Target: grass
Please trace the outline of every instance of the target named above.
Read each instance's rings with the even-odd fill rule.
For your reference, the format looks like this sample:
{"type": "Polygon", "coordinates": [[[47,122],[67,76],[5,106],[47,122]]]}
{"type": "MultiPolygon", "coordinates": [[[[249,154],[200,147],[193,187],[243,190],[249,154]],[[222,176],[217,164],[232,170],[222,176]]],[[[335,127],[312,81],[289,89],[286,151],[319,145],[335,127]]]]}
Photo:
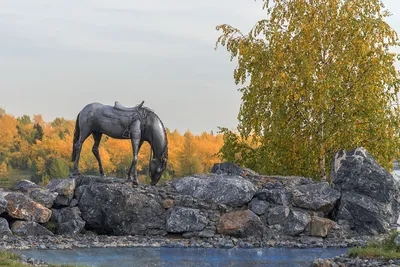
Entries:
{"type": "MultiPolygon", "coordinates": [[[[0,249],[0,267],[32,267],[32,265],[22,263],[20,260],[21,259],[20,255],[7,251],[1,251],[0,249]]],[[[58,265],[50,264],[47,266],[52,267],[77,267],[74,265],[58,265]]]]}
{"type": "Polygon", "coordinates": [[[369,242],[367,246],[361,247],[351,248],[347,254],[351,257],[358,257],[368,259],[376,258],[388,260],[391,259],[400,259],[400,246],[396,246],[394,239],[397,237],[398,233],[397,231],[392,231],[386,238],[381,241],[377,241],[369,242]]]}

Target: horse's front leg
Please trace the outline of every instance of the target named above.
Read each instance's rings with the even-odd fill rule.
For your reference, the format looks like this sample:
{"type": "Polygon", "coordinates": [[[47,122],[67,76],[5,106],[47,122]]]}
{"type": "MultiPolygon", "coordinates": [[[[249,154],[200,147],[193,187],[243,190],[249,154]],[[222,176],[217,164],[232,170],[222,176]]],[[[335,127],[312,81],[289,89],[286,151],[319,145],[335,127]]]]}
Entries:
{"type": "Polygon", "coordinates": [[[132,148],[133,156],[132,164],[131,165],[128,174],[128,180],[131,180],[133,185],[138,185],[137,168],[137,164],[139,148],[140,141],[141,137],[140,126],[139,121],[135,122],[134,122],[132,126],[131,137],[132,148]]]}

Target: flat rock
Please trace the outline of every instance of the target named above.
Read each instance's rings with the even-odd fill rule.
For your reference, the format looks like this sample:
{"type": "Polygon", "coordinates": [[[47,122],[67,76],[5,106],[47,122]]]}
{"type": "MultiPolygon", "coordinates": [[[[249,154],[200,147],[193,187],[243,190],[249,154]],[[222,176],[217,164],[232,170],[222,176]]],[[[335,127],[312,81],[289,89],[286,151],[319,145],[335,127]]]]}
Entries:
{"type": "Polygon", "coordinates": [[[261,237],[263,236],[263,231],[264,227],[259,217],[250,210],[243,211],[238,211],[226,213],[222,215],[219,221],[217,228],[217,232],[221,234],[242,237],[252,236],[261,237]]]}
{"type": "Polygon", "coordinates": [[[251,201],[256,191],[256,187],[249,181],[239,176],[217,175],[212,175],[210,176],[191,176],[173,180],[172,184],[178,193],[185,195],[189,195],[193,197],[208,201],[231,206],[242,206],[251,201]]]}
{"type": "Polygon", "coordinates": [[[201,214],[200,210],[196,209],[181,207],[177,207],[175,206],[168,210],[166,224],[166,230],[171,233],[180,233],[187,232],[202,231],[208,223],[207,217],[201,214]]]}
{"type": "Polygon", "coordinates": [[[318,183],[313,183],[304,185],[300,185],[296,187],[292,190],[293,200],[293,205],[302,208],[315,211],[320,211],[326,214],[330,213],[334,207],[337,201],[340,197],[340,192],[332,187],[326,182],[320,182],[318,183]]]}
{"type": "Polygon", "coordinates": [[[12,225],[11,229],[12,233],[16,235],[37,236],[43,236],[48,235],[52,236],[54,234],[41,225],[31,221],[15,221],[12,225]]]}
{"type": "Polygon", "coordinates": [[[52,211],[49,209],[38,203],[33,201],[33,200],[26,196],[22,193],[13,192],[6,195],[5,198],[8,201],[7,206],[7,213],[12,217],[18,219],[22,219],[35,222],[44,223],[48,221],[51,217],[52,211]]]}

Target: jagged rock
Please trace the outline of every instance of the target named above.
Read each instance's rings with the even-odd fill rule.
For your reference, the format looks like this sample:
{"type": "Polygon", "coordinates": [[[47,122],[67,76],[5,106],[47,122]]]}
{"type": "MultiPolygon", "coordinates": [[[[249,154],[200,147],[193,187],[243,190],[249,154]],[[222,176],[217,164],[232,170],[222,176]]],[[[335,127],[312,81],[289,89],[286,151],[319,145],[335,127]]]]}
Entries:
{"type": "Polygon", "coordinates": [[[35,222],[44,223],[48,221],[51,217],[52,211],[40,204],[34,201],[28,197],[21,193],[13,192],[6,195],[5,198],[8,202],[7,207],[7,213],[12,217],[18,219],[22,219],[35,222]]]}
{"type": "Polygon", "coordinates": [[[250,169],[246,168],[239,167],[239,166],[231,162],[227,162],[223,163],[215,163],[211,170],[211,173],[220,174],[232,175],[237,176],[254,176],[258,175],[257,173],[250,169]]]}
{"type": "Polygon", "coordinates": [[[289,215],[289,216],[284,225],[284,233],[291,236],[295,236],[303,232],[306,228],[310,220],[310,216],[307,211],[301,210],[292,210],[289,215]]]}
{"type": "Polygon", "coordinates": [[[1,192],[0,193],[0,214],[7,210],[7,203],[8,203],[7,201],[1,192]]]}
{"type": "Polygon", "coordinates": [[[347,220],[351,228],[361,234],[372,234],[388,232],[390,223],[395,223],[399,216],[399,188],[396,182],[390,173],[380,166],[368,152],[364,148],[360,147],[351,151],[341,151],[335,154],[334,158],[331,163],[331,177],[332,185],[342,193],[338,206],[333,215],[335,220],[347,220]]]}
{"type": "Polygon", "coordinates": [[[18,182],[10,189],[14,191],[19,191],[25,193],[26,193],[32,189],[38,189],[43,188],[39,185],[38,185],[31,181],[27,180],[22,180],[18,182]]]}
{"type": "Polygon", "coordinates": [[[50,191],[58,193],[58,195],[55,201],[55,204],[62,206],[68,206],[73,197],[76,184],[75,179],[71,178],[67,178],[69,179],[53,179],[46,185],[46,189],[50,190],[50,191]]]}
{"type": "Polygon", "coordinates": [[[250,210],[246,210],[244,211],[240,211],[230,212],[222,215],[218,224],[217,229],[218,233],[226,235],[236,236],[239,237],[254,236],[263,237],[263,225],[259,217],[250,210]]]}
{"type": "Polygon", "coordinates": [[[264,214],[268,209],[270,205],[265,200],[261,200],[256,197],[257,198],[253,198],[249,205],[250,210],[255,213],[255,214],[260,215],[264,214]]]}
{"type": "Polygon", "coordinates": [[[85,221],[83,221],[81,217],[81,213],[78,207],[67,207],[61,209],[54,213],[54,215],[52,219],[56,222],[57,226],[57,234],[64,235],[75,235],[81,233],[83,230],[85,225],[85,221]]]}
{"type": "Polygon", "coordinates": [[[291,193],[286,187],[279,183],[266,183],[263,188],[259,189],[256,193],[255,196],[259,198],[260,200],[264,200],[274,204],[284,205],[286,206],[290,204],[291,204],[292,199],[292,195],[291,193]]]}
{"type": "Polygon", "coordinates": [[[270,225],[283,224],[289,215],[290,211],[289,207],[280,205],[276,205],[278,206],[271,207],[268,211],[266,216],[268,225],[270,225]]]}
{"type": "Polygon", "coordinates": [[[15,221],[12,225],[11,230],[13,234],[18,235],[36,236],[53,235],[53,233],[48,230],[44,227],[34,222],[22,221],[15,221]]]}
{"type": "Polygon", "coordinates": [[[177,192],[184,195],[188,195],[210,202],[232,206],[242,206],[251,201],[256,191],[256,187],[249,181],[239,176],[215,175],[210,176],[190,176],[179,179],[175,179],[172,183],[177,192]]]}
{"type": "Polygon", "coordinates": [[[292,190],[293,200],[293,205],[298,207],[315,211],[321,211],[325,214],[331,212],[340,196],[340,192],[338,190],[334,189],[326,182],[318,182],[320,183],[315,183],[297,186],[292,190]]]}
{"type": "Polygon", "coordinates": [[[126,183],[126,179],[109,178],[96,178],[83,176],[77,179],[78,186],[76,192],[76,197],[79,201],[78,206],[81,212],[81,216],[86,223],[86,228],[103,234],[126,235],[145,234],[153,229],[160,230],[165,230],[166,212],[161,203],[161,198],[156,190],[149,186],[140,186],[132,188],[131,184],[126,183]]]}
{"type": "Polygon", "coordinates": [[[329,219],[325,218],[318,217],[316,216],[312,216],[309,224],[310,236],[326,237],[331,229],[335,226],[335,222],[329,219]]]}
{"type": "Polygon", "coordinates": [[[178,233],[189,232],[200,231],[204,229],[208,222],[207,218],[201,214],[200,210],[196,209],[181,207],[176,207],[176,206],[168,210],[167,218],[166,223],[166,231],[173,233],[178,233]]]}
{"type": "Polygon", "coordinates": [[[1,218],[0,216],[0,236],[7,235],[12,235],[12,233],[9,227],[8,221],[4,218],[1,218]]]}

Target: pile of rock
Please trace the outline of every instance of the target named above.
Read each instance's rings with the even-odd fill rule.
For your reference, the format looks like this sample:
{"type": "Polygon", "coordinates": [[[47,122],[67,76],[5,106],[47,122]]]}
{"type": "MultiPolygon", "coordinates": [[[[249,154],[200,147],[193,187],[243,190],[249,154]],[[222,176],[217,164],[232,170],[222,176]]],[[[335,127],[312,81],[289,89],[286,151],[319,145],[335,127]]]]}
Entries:
{"type": "Polygon", "coordinates": [[[387,232],[399,216],[399,189],[393,177],[377,163],[365,149],[359,148],[350,152],[342,151],[336,154],[332,163],[331,184],[324,182],[317,182],[301,177],[262,176],[248,169],[242,169],[234,164],[226,163],[214,166],[212,174],[191,176],[173,180],[157,187],[142,185],[134,187],[124,179],[84,176],[68,179],[54,179],[44,188],[27,181],[22,181],[13,187],[13,192],[0,192],[0,234],[35,235],[75,235],[87,231],[110,235],[127,235],[160,236],[171,234],[181,235],[186,238],[213,238],[219,236],[260,239],[266,244],[270,244],[269,240],[278,240],[294,237],[304,237],[324,239],[347,237],[353,235],[366,234],[373,235],[387,232]]]}

